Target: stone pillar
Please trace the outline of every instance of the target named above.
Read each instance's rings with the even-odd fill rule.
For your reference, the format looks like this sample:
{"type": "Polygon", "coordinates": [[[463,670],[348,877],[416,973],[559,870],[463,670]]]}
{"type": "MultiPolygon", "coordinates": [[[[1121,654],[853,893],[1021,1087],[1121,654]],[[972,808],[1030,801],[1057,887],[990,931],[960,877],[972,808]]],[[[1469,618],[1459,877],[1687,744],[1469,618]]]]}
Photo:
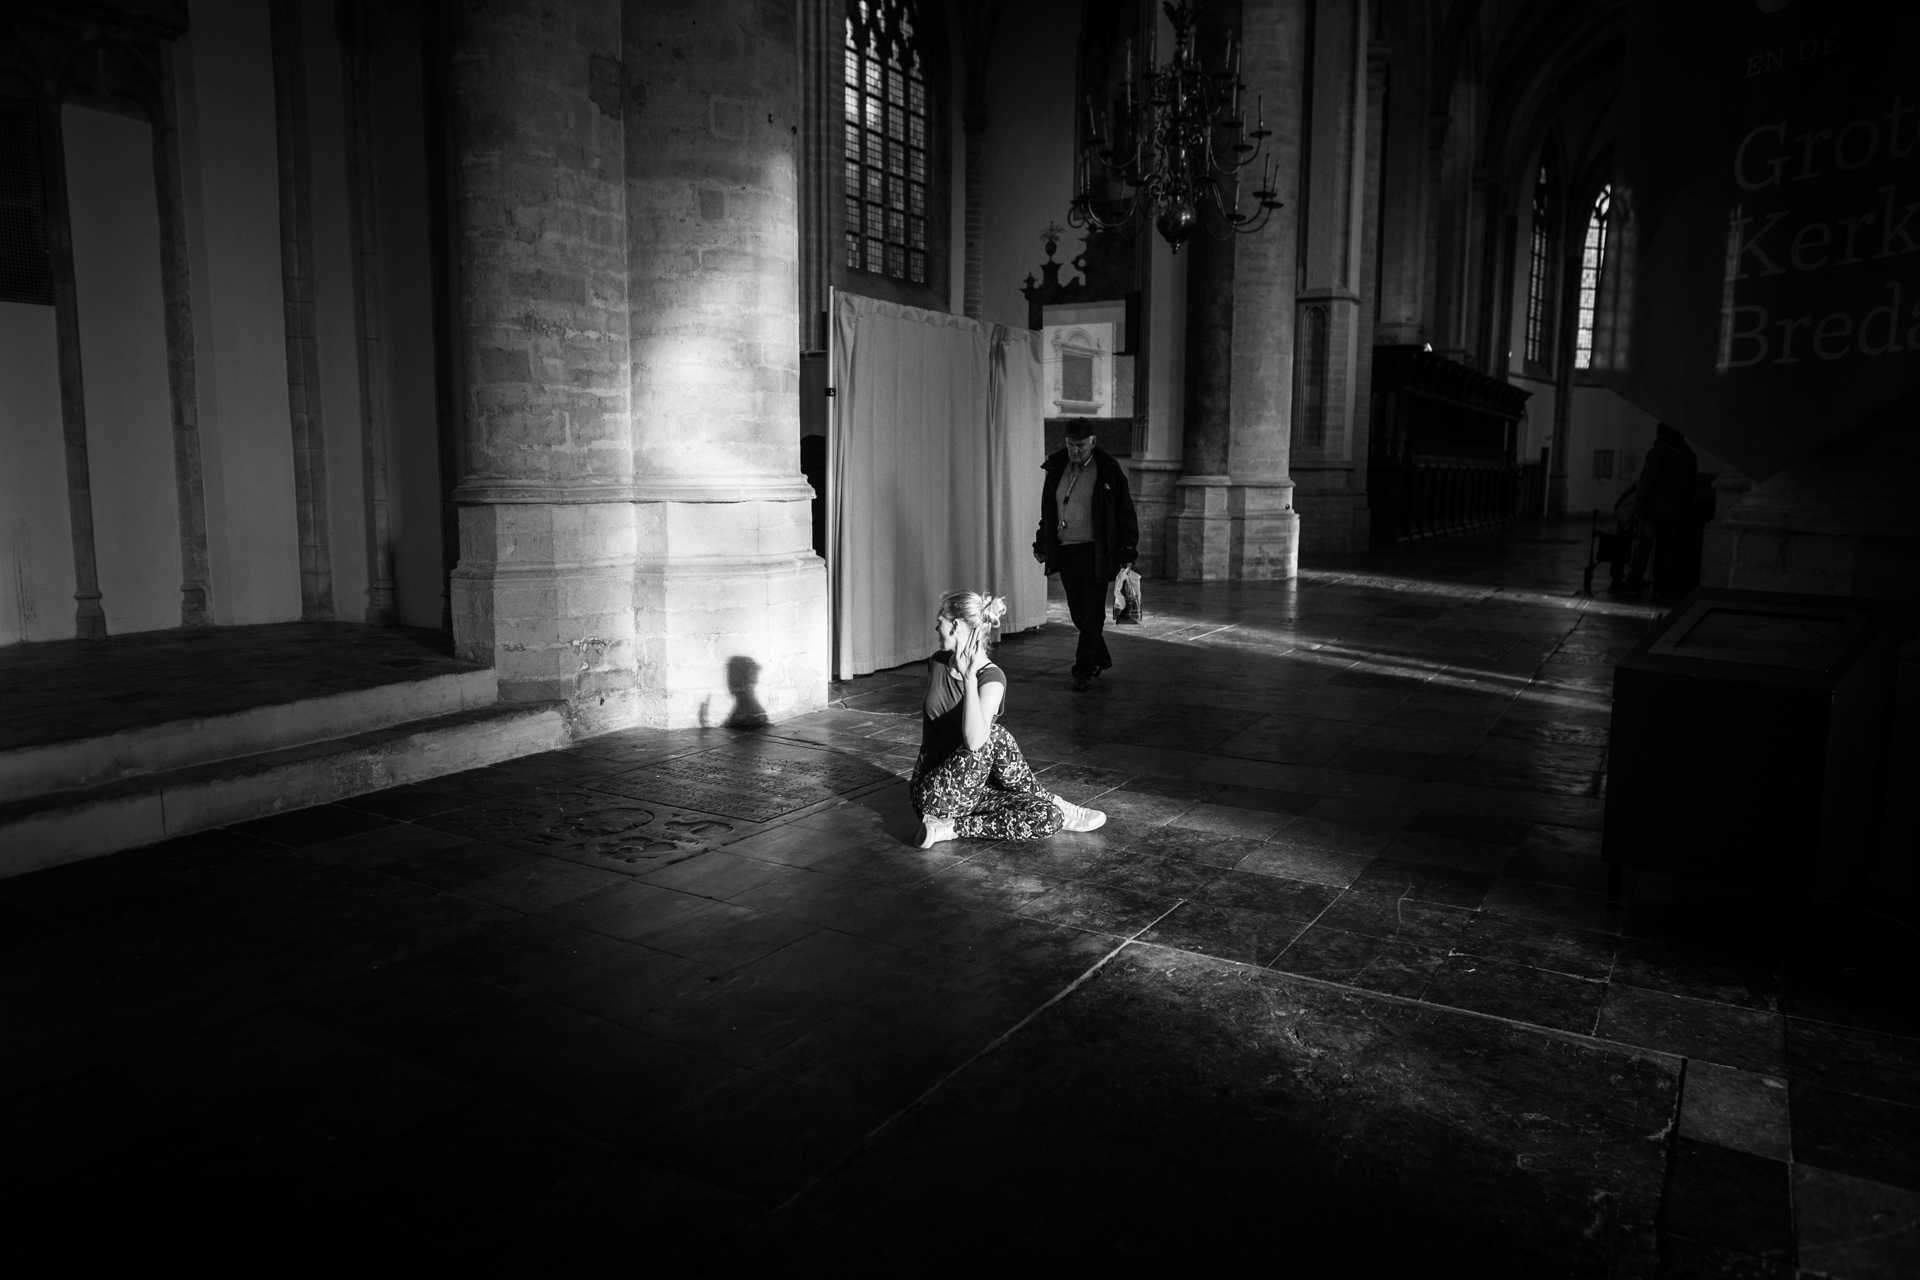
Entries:
{"type": "Polygon", "coordinates": [[[1207,580],[1227,577],[1229,523],[1226,507],[1230,429],[1234,304],[1234,254],[1237,238],[1219,242],[1197,235],[1188,245],[1185,379],[1182,448],[1182,475],[1173,487],[1173,509],[1166,522],[1163,569],[1167,577],[1183,580],[1207,580]]]}
{"type": "Polygon", "coordinates": [[[458,0],[451,12],[451,69],[460,261],[460,350],[464,383],[464,481],[458,488],[460,560],[451,583],[455,641],[461,656],[493,664],[508,700],[567,699],[584,731],[632,723],[636,715],[633,585],[634,515],[628,416],[626,243],[623,228],[623,146],[619,102],[620,7],[617,0],[458,0]]]}
{"type": "Polygon", "coordinates": [[[1303,0],[1244,0],[1238,15],[1208,10],[1200,25],[1201,48],[1219,48],[1218,25],[1239,21],[1243,79],[1264,101],[1268,153],[1277,169],[1276,184],[1283,206],[1259,232],[1215,243],[1196,235],[1189,264],[1187,378],[1182,477],[1176,486],[1178,508],[1167,523],[1167,573],[1177,579],[1291,578],[1297,570],[1299,518],[1292,508],[1293,481],[1289,473],[1295,295],[1300,249],[1298,244],[1303,74],[1305,67],[1303,0]]]}
{"type": "Polygon", "coordinates": [[[1290,472],[1295,292],[1298,276],[1302,146],[1302,104],[1300,89],[1306,70],[1304,0],[1243,0],[1243,80],[1264,93],[1266,121],[1273,134],[1267,141],[1277,171],[1276,183],[1283,206],[1260,233],[1239,236],[1235,244],[1228,508],[1230,520],[1228,575],[1234,578],[1291,579],[1297,571],[1299,519],[1292,506],[1293,481],[1290,472]]]}
{"type": "Polygon", "coordinates": [[[1372,343],[1369,291],[1373,225],[1366,196],[1377,154],[1368,144],[1378,133],[1372,117],[1384,76],[1382,60],[1368,56],[1364,0],[1322,0],[1315,17],[1309,159],[1310,180],[1302,185],[1303,282],[1296,309],[1296,367],[1291,468],[1307,551],[1339,553],[1363,550],[1369,541],[1365,429],[1372,343]]]}
{"type": "Polygon", "coordinates": [[[642,723],[669,726],[759,723],[823,706],[829,677],[829,615],[824,563],[811,548],[811,489],[799,471],[796,142],[799,65],[795,8],[743,0],[626,0],[626,239],[629,268],[636,553],[635,589],[642,723]]]}

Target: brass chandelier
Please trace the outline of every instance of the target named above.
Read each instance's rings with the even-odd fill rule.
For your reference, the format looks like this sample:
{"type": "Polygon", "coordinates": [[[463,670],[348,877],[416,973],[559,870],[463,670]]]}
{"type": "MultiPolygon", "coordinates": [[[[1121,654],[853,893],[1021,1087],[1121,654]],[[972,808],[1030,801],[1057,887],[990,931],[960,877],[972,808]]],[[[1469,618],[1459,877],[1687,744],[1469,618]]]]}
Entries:
{"type": "Polygon", "coordinates": [[[1260,156],[1270,132],[1264,127],[1263,94],[1256,97],[1256,128],[1247,132],[1241,102],[1240,47],[1229,32],[1218,71],[1207,71],[1196,47],[1194,26],[1200,7],[1183,0],[1162,3],[1174,33],[1174,51],[1165,66],[1156,66],[1155,37],[1149,37],[1144,69],[1135,67],[1132,40],[1127,43],[1123,106],[1111,134],[1096,119],[1091,95],[1086,99],[1088,138],[1081,148],[1077,188],[1067,219],[1074,228],[1137,234],[1151,221],[1175,253],[1199,229],[1217,240],[1261,230],[1281,203],[1277,198],[1271,157],[1260,156]],[[1261,159],[1261,177],[1251,212],[1241,210],[1240,172],[1261,159]],[[1095,195],[1093,172],[1095,163],[1130,190],[1118,199],[1095,195]]]}

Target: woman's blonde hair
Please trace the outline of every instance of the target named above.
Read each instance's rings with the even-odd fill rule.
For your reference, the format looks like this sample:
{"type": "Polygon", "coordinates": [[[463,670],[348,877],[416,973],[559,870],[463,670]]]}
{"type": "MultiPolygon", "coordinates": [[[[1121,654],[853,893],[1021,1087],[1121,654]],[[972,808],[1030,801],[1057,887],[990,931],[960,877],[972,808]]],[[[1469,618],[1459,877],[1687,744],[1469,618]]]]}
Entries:
{"type": "Polygon", "coordinates": [[[970,639],[955,648],[956,659],[963,660],[975,651],[989,646],[991,633],[999,625],[1007,610],[1007,602],[1003,598],[970,591],[956,591],[943,596],[936,613],[936,618],[945,618],[967,623],[970,639]]]}

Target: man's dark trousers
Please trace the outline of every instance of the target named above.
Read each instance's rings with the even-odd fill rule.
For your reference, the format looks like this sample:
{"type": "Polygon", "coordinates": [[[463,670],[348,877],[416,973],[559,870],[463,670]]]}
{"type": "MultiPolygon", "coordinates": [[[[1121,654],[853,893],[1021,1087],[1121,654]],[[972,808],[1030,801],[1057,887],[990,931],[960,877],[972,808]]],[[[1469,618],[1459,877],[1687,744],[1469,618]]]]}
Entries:
{"type": "Polygon", "coordinates": [[[1058,563],[1062,586],[1066,594],[1072,619],[1079,633],[1073,672],[1076,677],[1091,677],[1113,664],[1103,634],[1112,585],[1111,581],[1101,582],[1096,577],[1094,543],[1081,543],[1060,546],[1058,563]]]}

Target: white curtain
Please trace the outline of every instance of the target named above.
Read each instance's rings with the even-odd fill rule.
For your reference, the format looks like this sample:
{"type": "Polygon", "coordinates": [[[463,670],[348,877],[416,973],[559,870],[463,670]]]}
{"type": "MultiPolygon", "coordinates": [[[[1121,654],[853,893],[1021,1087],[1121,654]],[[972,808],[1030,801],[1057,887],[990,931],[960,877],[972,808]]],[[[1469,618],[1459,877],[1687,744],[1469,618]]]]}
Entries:
{"type": "Polygon", "coordinates": [[[946,591],[972,589],[1006,597],[1010,606],[1002,631],[1028,630],[1046,620],[1046,579],[1030,551],[1039,516],[1042,451],[1042,390],[1039,334],[835,292],[833,311],[834,420],[829,443],[828,555],[834,625],[834,674],[838,679],[900,665],[932,652],[932,612],[946,591]]]}

